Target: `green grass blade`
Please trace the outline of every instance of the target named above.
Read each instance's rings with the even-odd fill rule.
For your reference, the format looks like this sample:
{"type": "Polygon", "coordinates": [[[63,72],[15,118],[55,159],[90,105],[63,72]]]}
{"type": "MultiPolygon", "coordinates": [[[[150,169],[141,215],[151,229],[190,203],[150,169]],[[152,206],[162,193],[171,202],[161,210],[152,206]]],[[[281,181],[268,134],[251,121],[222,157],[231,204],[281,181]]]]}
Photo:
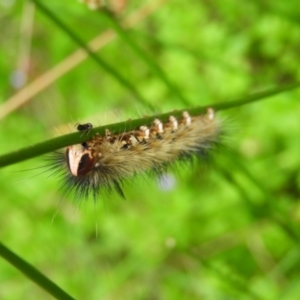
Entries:
{"type": "Polygon", "coordinates": [[[167,87],[172,95],[180,99],[183,104],[188,105],[189,101],[184,97],[179,89],[168,77],[160,66],[150,57],[147,54],[124,29],[119,23],[109,12],[105,10],[101,10],[101,14],[105,20],[115,31],[118,35],[133,51],[141,60],[145,62],[150,69],[167,87]]]}
{"type": "Polygon", "coordinates": [[[226,158],[227,158],[226,162],[220,162],[219,160],[218,166],[219,170],[223,175],[224,179],[230,184],[234,186],[236,190],[241,196],[247,206],[247,208],[251,213],[255,219],[267,219],[271,220],[279,226],[294,242],[299,243],[300,241],[300,235],[299,231],[289,219],[284,217],[286,216],[276,201],[276,196],[271,194],[264,186],[248,169],[243,162],[238,153],[237,153],[232,150],[227,152],[226,158]],[[263,202],[258,204],[249,197],[249,192],[246,188],[242,186],[228,168],[228,165],[233,166],[235,170],[239,170],[245,179],[249,182],[261,192],[263,202]]]}
{"type": "Polygon", "coordinates": [[[300,87],[300,83],[296,82],[279,88],[272,89],[265,91],[256,93],[230,102],[217,104],[211,106],[216,110],[223,110],[228,109],[247,104],[265,99],[276,95],[282,93],[299,88],[300,87]]]}
{"type": "Polygon", "coordinates": [[[147,101],[138,91],[133,84],[132,84],[124,77],[119,73],[111,66],[102,59],[86,45],[86,43],[72,30],[51,12],[45,5],[41,3],[37,0],[32,0],[40,11],[43,13],[52,21],[63,31],[78,45],[87,52],[94,61],[109,74],[119,82],[123,86],[137,99],[143,104],[147,107],[152,107],[147,101]]]}
{"type": "Polygon", "coordinates": [[[39,286],[45,290],[50,294],[57,299],[66,300],[71,300],[75,298],[73,298],[58,286],[30,264],[14,253],[1,243],[0,244],[0,254],[6,261],[12,265],[29,278],[39,286]]]}
{"type": "MultiPolygon", "coordinates": [[[[57,137],[13,152],[0,156],[0,167],[2,167],[22,161],[59,149],[69,145],[80,143],[93,137],[97,133],[101,135],[105,135],[105,128],[116,134],[124,132],[124,129],[131,130],[139,127],[139,126],[151,124],[154,118],[158,118],[162,121],[166,121],[170,115],[174,115],[176,117],[180,117],[183,111],[187,110],[185,109],[157,115],[145,118],[141,118],[132,120],[93,128],[88,134],[82,134],[81,132],[77,132],[57,137]]],[[[295,89],[300,87],[300,83],[296,83],[287,86],[251,95],[242,99],[203,107],[199,107],[188,109],[190,115],[196,115],[206,112],[207,107],[211,107],[217,110],[222,110],[236,107],[254,102],[263,100],[275,95],[295,89]]]]}

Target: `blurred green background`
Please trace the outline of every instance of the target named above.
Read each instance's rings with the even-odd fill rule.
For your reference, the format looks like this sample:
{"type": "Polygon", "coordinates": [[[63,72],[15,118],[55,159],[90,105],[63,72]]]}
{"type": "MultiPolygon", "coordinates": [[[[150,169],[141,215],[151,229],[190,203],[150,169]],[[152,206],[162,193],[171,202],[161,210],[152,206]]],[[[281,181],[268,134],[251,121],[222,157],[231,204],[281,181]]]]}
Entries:
{"type": "MultiPolygon", "coordinates": [[[[142,176],[124,183],[125,201],[114,192],[98,200],[96,205],[91,201],[75,203],[71,197],[65,197],[59,190],[60,178],[45,172],[43,158],[38,158],[0,169],[0,237],[2,242],[45,274],[76,299],[298,299],[300,292],[300,212],[299,199],[300,181],[299,164],[300,92],[296,90],[263,101],[220,112],[228,132],[224,141],[225,146],[208,165],[194,165],[193,169],[183,167],[174,173],[167,174],[167,186],[158,180],[142,176]]],[[[74,130],[77,122],[92,122],[96,125],[103,125],[151,114],[227,101],[270,88],[275,88],[297,81],[299,77],[300,21],[300,6],[298,1],[179,0],[165,1],[128,32],[133,41],[159,66],[177,89],[175,93],[135,54],[121,38],[116,38],[96,53],[132,84],[153,109],[135,97],[111,75],[90,58],[75,66],[21,106],[0,119],[0,155],[74,130]]],[[[58,65],[78,49],[78,45],[30,1],[1,0],[0,5],[0,104],[4,104],[24,86],[58,65]]],[[[108,29],[108,23],[101,12],[90,11],[82,4],[74,0],[46,2],[47,7],[86,43],[108,29]]],[[[51,299],[53,298],[1,258],[0,263],[0,299],[51,299]]],[[[134,0],[127,3],[118,18],[125,19],[136,11],[141,17],[140,6],[147,3],[134,0]]],[[[160,3],[148,0],[148,4],[160,3]]]]}

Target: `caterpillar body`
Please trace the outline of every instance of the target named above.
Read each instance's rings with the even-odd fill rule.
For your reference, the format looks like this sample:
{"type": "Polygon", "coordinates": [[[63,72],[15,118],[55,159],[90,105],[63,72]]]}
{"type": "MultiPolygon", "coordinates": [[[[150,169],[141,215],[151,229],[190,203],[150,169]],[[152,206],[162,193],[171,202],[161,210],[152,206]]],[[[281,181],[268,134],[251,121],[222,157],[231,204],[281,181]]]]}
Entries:
{"type": "MultiPolygon", "coordinates": [[[[149,171],[161,174],[173,163],[177,161],[190,161],[194,157],[203,158],[218,141],[221,130],[221,125],[212,108],[208,108],[206,114],[197,116],[192,116],[186,111],[183,112],[181,118],[178,119],[171,115],[167,122],[163,123],[158,119],[154,119],[151,126],[141,126],[134,130],[118,134],[117,135],[107,129],[104,136],[97,134],[91,139],[79,144],[68,146],[64,152],[56,153],[54,168],[58,168],[64,172],[64,188],[68,191],[75,191],[75,197],[82,198],[87,198],[91,193],[95,200],[104,188],[110,191],[114,189],[123,197],[124,196],[121,186],[124,179],[149,171]]],[[[84,132],[93,128],[91,123],[77,125],[77,129],[84,132]]]]}

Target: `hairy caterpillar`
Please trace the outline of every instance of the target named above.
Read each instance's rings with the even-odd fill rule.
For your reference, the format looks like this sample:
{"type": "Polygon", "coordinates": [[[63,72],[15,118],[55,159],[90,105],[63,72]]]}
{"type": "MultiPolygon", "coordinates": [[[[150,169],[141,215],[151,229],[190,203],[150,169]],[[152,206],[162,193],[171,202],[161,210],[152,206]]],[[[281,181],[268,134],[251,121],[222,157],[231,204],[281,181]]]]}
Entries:
{"type": "MultiPolygon", "coordinates": [[[[207,155],[207,153],[218,140],[221,131],[220,121],[215,118],[215,114],[212,108],[208,108],[206,114],[198,116],[190,116],[187,110],[183,112],[181,118],[176,119],[174,116],[170,115],[168,121],[163,123],[158,119],[154,119],[151,126],[141,126],[137,129],[119,134],[115,134],[107,129],[104,136],[97,134],[92,138],[80,144],[72,145],[67,147],[64,152],[56,152],[54,163],[52,167],[63,171],[64,175],[64,187],[66,191],[74,191],[77,198],[86,198],[91,194],[96,199],[99,195],[102,189],[115,190],[124,198],[120,183],[125,179],[147,171],[152,171],[158,174],[162,174],[173,163],[177,161],[191,161],[194,156],[200,158],[207,155]]],[[[78,124],[77,130],[84,133],[92,129],[92,124],[89,123],[85,124],[78,124]]]]}

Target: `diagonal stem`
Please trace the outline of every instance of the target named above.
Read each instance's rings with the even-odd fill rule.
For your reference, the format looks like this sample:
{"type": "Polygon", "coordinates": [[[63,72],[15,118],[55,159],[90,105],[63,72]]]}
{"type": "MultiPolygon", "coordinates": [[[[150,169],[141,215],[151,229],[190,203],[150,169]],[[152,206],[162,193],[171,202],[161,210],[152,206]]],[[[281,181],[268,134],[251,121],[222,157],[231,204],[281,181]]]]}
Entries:
{"type": "Polygon", "coordinates": [[[206,111],[207,107],[211,107],[216,110],[222,110],[236,107],[258,101],[268,99],[271,97],[300,87],[300,83],[296,83],[283,87],[269,90],[251,95],[247,97],[240,99],[234,101],[194,108],[175,111],[144,118],[141,118],[113,124],[96,127],[87,134],[83,135],[79,132],[63,135],[19,150],[0,156],[0,167],[2,167],[22,161],[62,148],[66,146],[83,142],[93,137],[97,133],[101,135],[105,135],[105,128],[116,134],[123,132],[125,127],[127,131],[130,130],[140,127],[139,126],[151,124],[154,118],[158,118],[162,121],[166,121],[170,115],[177,117],[181,115],[183,111],[188,110],[191,115],[197,115],[206,111]]]}
{"type": "Polygon", "coordinates": [[[57,299],[66,300],[73,300],[75,299],[68,294],[52,281],[31,265],[20,257],[14,253],[5,246],[0,242],[0,256],[8,262],[15,267],[26,276],[50,294],[57,299]]]}

